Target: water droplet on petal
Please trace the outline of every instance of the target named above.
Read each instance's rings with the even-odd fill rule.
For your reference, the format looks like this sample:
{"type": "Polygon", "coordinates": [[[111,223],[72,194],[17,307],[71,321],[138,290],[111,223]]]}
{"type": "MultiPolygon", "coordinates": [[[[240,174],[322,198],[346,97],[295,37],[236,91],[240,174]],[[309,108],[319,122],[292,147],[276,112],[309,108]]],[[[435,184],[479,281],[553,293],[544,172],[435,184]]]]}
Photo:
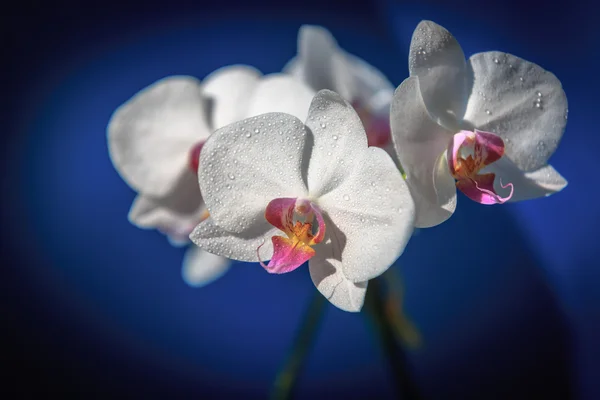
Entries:
{"type": "Polygon", "coordinates": [[[486,109],[485,112],[487,115],[491,115],[492,114],[490,110],[488,109],[486,109]]]}
{"type": "Polygon", "coordinates": [[[497,58],[493,58],[493,62],[497,64],[499,64],[499,59],[497,58]]]}
{"type": "Polygon", "coordinates": [[[536,94],[538,97],[542,97],[542,93],[539,91],[537,91],[536,94]]]}
{"type": "Polygon", "coordinates": [[[343,199],[347,201],[350,200],[349,194],[348,196],[347,194],[343,196],[343,199]]]}
{"type": "Polygon", "coordinates": [[[235,175],[233,173],[229,173],[228,178],[229,176],[229,179],[233,180],[235,179],[235,175]]]}
{"type": "Polygon", "coordinates": [[[320,124],[321,128],[325,128],[326,127],[325,123],[322,123],[320,124]]]}
{"type": "Polygon", "coordinates": [[[332,138],[334,139],[332,140],[337,140],[338,138],[337,134],[336,136],[335,134],[332,138]]]}

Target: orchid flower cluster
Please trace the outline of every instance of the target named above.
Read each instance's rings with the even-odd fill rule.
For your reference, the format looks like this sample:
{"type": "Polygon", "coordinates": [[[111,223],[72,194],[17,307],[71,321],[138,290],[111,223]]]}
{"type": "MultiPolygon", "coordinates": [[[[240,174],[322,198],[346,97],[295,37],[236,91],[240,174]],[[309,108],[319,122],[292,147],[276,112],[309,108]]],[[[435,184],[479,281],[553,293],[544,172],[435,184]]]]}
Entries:
{"type": "Polygon", "coordinates": [[[458,42],[445,28],[425,20],[415,29],[409,51],[409,77],[396,89],[381,72],[359,58],[342,50],[326,28],[305,25],[299,31],[298,54],[279,73],[264,76],[253,67],[237,65],[220,68],[202,81],[186,76],[167,77],[142,90],[115,111],[108,126],[108,143],[113,164],[126,182],[138,193],[128,215],[134,225],[163,232],[174,245],[195,244],[186,253],[183,265],[184,280],[199,287],[224,274],[232,260],[259,262],[266,271],[276,274],[291,272],[306,262],[316,288],[334,305],[345,311],[360,311],[369,281],[385,272],[403,252],[415,228],[433,227],[447,220],[456,209],[458,189],[471,200],[488,205],[543,197],[562,190],[568,183],[547,161],[556,149],[567,122],[567,98],[557,78],[537,65],[512,55],[495,51],[475,54],[467,60],[458,42]]]}

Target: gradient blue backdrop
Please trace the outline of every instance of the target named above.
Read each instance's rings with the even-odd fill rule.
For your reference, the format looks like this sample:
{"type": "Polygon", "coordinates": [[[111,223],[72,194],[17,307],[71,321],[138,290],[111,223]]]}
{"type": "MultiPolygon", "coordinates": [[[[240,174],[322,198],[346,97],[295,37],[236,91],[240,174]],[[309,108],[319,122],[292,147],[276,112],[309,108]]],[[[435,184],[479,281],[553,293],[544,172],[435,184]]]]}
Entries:
{"type": "MultiPolygon", "coordinates": [[[[506,1],[486,3],[472,1],[442,2],[345,1],[247,4],[241,1],[197,3],[177,1],[155,3],[125,2],[59,3],[21,6],[2,24],[10,57],[6,65],[3,116],[5,123],[2,223],[3,289],[7,357],[14,379],[26,377],[30,385],[7,385],[1,390],[36,393],[69,391],[88,397],[122,394],[156,397],[264,397],[292,339],[300,317],[314,290],[306,269],[283,276],[271,276],[255,265],[239,263],[222,279],[203,289],[188,288],[179,276],[183,250],[174,248],[157,232],[140,230],[127,223],[126,215],[134,195],[117,174],[107,156],[105,126],[113,110],[141,88],[167,75],[186,74],[202,77],[221,66],[234,63],[252,64],[265,73],[276,72],[294,55],[297,31],[302,23],[322,24],[333,32],[341,46],[381,69],[397,86],[407,74],[407,50],[412,30],[421,19],[432,19],[452,31],[468,55],[478,51],[503,50],[531,60],[554,72],[562,81],[571,107],[566,134],[551,162],[570,182],[564,192],[543,200],[486,208],[461,197],[457,213],[445,224],[413,237],[399,263],[406,285],[406,309],[424,336],[424,347],[410,353],[411,368],[422,391],[431,399],[454,399],[596,398],[600,373],[598,338],[600,313],[597,224],[600,220],[596,172],[600,137],[594,125],[598,89],[597,31],[589,6],[572,2],[555,3],[506,1]]],[[[298,389],[300,398],[345,397],[394,397],[384,356],[363,314],[348,314],[329,306],[319,336],[298,389]]]]}

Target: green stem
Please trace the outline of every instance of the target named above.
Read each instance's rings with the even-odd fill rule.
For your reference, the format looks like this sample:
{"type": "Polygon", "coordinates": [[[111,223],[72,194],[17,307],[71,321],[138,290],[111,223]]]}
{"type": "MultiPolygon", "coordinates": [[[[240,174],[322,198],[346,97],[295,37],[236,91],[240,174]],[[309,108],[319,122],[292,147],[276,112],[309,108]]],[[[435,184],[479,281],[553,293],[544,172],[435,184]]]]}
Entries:
{"type": "Polygon", "coordinates": [[[405,400],[417,400],[422,399],[417,387],[414,383],[408,369],[406,353],[403,348],[395,338],[393,328],[386,317],[385,307],[383,293],[380,278],[376,278],[369,282],[365,304],[374,324],[377,333],[381,341],[385,355],[387,356],[389,365],[392,372],[392,380],[399,398],[405,400]]]}
{"type": "Polygon", "coordinates": [[[291,352],[288,356],[283,367],[276,377],[272,390],[270,398],[274,400],[291,399],[293,391],[297,382],[300,372],[311,346],[325,308],[326,299],[320,292],[315,290],[313,297],[306,311],[301,325],[298,331],[292,347],[291,352]]]}

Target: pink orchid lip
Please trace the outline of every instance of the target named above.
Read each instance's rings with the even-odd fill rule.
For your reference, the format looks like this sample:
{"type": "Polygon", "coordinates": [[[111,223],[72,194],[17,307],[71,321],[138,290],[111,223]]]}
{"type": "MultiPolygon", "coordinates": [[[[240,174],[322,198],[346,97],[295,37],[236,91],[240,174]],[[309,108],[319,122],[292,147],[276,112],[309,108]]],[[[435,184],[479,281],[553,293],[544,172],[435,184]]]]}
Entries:
{"type": "Polygon", "coordinates": [[[500,187],[505,188],[510,188],[510,194],[505,197],[500,196],[494,189],[495,173],[478,174],[480,170],[497,161],[504,155],[504,143],[502,139],[493,133],[476,130],[474,132],[468,131],[461,131],[454,135],[448,147],[447,154],[448,166],[453,177],[457,180],[456,185],[467,197],[479,203],[487,205],[506,203],[512,196],[515,188],[511,182],[505,185],[500,181],[500,187]],[[473,152],[465,157],[462,153],[473,152]]]}
{"type": "Polygon", "coordinates": [[[271,259],[267,265],[260,258],[259,251],[263,244],[256,249],[260,264],[269,272],[277,274],[291,272],[310,259],[316,253],[312,246],[321,242],[325,234],[325,225],[321,210],[309,200],[297,198],[278,198],[271,201],[267,206],[265,213],[265,217],[270,224],[284,232],[287,236],[273,236],[272,240],[274,252],[271,259]],[[313,234],[313,222],[315,218],[317,222],[317,232],[313,234]]]}
{"type": "Polygon", "coordinates": [[[372,146],[384,148],[386,146],[391,142],[391,132],[388,118],[375,117],[363,103],[362,101],[357,99],[351,103],[362,122],[366,132],[368,142],[368,146],[372,146]]]}
{"type": "Polygon", "coordinates": [[[199,166],[199,159],[201,151],[204,145],[205,141],[201,141],[197,143],[191,148],[191,149],[189,153],[189,158],[188,165],[191,170],[196,174],[197,174],[199,166]]]}

